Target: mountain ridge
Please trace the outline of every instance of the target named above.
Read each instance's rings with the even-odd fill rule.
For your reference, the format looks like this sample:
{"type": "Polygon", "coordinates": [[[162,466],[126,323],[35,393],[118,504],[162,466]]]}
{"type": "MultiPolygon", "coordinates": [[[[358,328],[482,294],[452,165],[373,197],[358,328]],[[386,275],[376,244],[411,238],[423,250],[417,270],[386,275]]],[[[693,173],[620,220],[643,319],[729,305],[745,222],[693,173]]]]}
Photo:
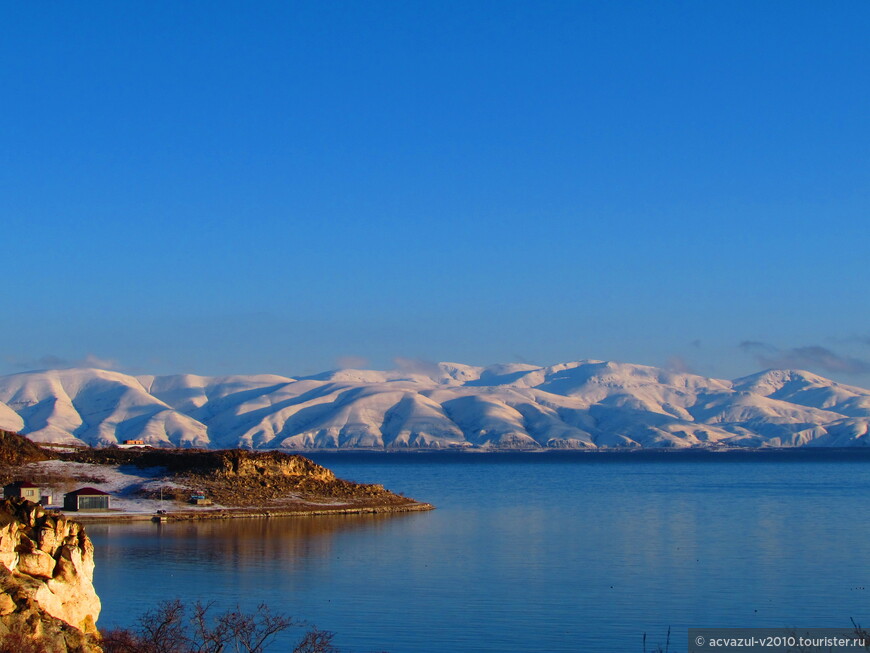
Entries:
{"type": "Polygon", "coordinates": [[[547,366],[503,364],[484,367],[444,362],[417,370],[335,370],[298,378],[270,374],[211,377],[190,374],[134,376],[115,371],[87,368],[26,372],[0,377],[0,428],[20,432],[34,441],[107,446],[133,438],[155,446],[303,450],[324,449],[577,449],[659,447],[724,447],[867,446],[870,442],[870,390],[843,384],[803,370],[767,370],[731,381],[613,361],[581,360],[547,366]]]}

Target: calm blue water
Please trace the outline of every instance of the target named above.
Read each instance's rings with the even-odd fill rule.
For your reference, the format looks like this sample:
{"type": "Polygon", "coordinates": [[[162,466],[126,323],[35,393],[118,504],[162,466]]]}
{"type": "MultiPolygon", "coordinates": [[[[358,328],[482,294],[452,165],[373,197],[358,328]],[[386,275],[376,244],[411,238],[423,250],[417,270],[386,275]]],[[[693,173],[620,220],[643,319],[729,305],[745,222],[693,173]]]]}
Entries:
{"type": "MultiPolygon", "coordinates": [[[[438,505],[436,511],[388,517],[326,517],[185,524],[88,525],[97,550],[96,586],[105,606],[98,625],[131,625],[137,615],[163,598],[214,600],[219,607],[268,605],[337,633],[336,645],[356,651],[642,651],[642,634],[663,644],[667,627],[673,628],[671,651],[685,651],[687,627],[849,626],[849,617],[870,624],[870,521],[866,518],[870,492],[870,457],[862,454],[827,454],[813,461],[805,454],[713,454],[591,455],[549,454],[413,455],[342,454],[311,456],[347,479],[385,484],[388,488],[438,505]]],[[[286,650],[291,640],[286,638],[274,650],[286,650]]]]}

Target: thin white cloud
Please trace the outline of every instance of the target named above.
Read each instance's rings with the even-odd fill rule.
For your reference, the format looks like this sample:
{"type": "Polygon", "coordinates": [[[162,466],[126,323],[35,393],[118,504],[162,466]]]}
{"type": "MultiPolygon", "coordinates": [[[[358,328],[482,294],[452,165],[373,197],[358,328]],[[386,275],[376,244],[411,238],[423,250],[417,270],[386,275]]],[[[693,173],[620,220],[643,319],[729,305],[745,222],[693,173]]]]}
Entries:
{"type": "Polygon", "coordinates": [[[840,355],[825,347],[817,345],[812,345],[787,349],[780,349],[768,343],[753,341],[744,341],[738,346],[745,352],[755,358],[762,367],[769,368],[791,368],[820,370],[829,373],[839,373],[859,375],[870,373],[870,362],[852,357],[840,355]]]}
{"type": "Polygon", "coordinates": [[[436,363],[421,359],[400,357],[396,357],[392,360],[396,366],[396,369],[404,373],[411,374],[417,374],[431,377],[436,379],[443,373],[436,363]]]}
{"type": "Polygon", "coordinates": [[[7,357],[7,363],[14,368],[22,370],[38,370],[84,368],[95,368],[109,370],[116,370],[121,367],[120,362],[114,359],[100,357],[92,353],[88,353],[84,358],[73,360],[60,357],[53,354],[47,354],[33,359],[18,359],[7,357]]]}
{"type": "Polygon", "coordinates": [[[370,360],[362,356],[349,355],[336,358],[336,365],[338,369],[366,369],[370,364],[370,360]]]}

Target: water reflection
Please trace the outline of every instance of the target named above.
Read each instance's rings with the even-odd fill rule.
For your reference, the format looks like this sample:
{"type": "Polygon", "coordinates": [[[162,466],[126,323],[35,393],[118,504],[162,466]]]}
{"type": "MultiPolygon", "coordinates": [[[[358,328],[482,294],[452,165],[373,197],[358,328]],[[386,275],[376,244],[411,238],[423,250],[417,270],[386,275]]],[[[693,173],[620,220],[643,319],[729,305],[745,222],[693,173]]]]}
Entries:
{"type": "Polygon", "coordinates": [[[158,560],[163,564],[200,566],[214,561],[223,566],[232,560],[238,568],[260,567],[266,559],[270,566],[292,569],[312,558],[327,558],[331,555],[335,539],[351,532],[366,530],[375,533],[381,532],[391,523],[415,517],[412,512],[382,515],[352,515],[218,520],[162,523],[138,522],[127,524],[93,524],[86,527],[97,548],[97,560],[112,564],[121,558],[132,564],[158,560]]]}
{"type": "Polygon", "coordinates": [[[685,627],[701,624],[726,626],[847,625],[849,616],[865,621],[870,572],[854,562],[870,557],[870,525],[860,520],[870,482],[870,466],[865,463],[691,463],[519,464],[512,458],[501,464],[465,458],[455,462],[398,459],[390,465],[374,460],[335,466],[338,474],[385,484],[435,503],[440,509],[425,513],[186,523],[87,526],[97,545],[96,585],[106,608],[99,624],[128,623],[161,598],[214,600],[225,606],[262,602],[338,633],[338,646],[358,651],[591,651],[617,653],[639,649],[642,632],[653,633],[661,643],[668,625],[685,641],[685,627]]]}

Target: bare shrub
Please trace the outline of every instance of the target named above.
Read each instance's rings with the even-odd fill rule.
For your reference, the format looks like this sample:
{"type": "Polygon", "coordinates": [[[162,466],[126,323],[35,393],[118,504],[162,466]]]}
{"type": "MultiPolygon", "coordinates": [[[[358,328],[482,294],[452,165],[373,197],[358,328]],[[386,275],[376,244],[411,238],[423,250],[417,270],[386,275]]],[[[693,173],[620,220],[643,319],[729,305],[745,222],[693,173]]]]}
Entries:
{"type": "Polygon", "coordinates": [[[334,637],[334,633],[327,631],[320,630],[316,628],[311,628],[305,635],[295,648],[293,653],[338,653],[338,650],[331,643],[334,637]]]}
{"type": "Polygon", "coordinates": [[[33,639],[17,632],[10,632],[0,639],[0,653],[49,653],[47,648],[33,639]]]}
{"type": "MultiPolygon", "coordinates": [[[[656,646],[656,648],[652,649],[651,653],[669,653],[671,629],[669,625],[667,632],[666,642],[664,648],[660,645],[656,646]]],[[[643,632],[643,639],[642,637],[643,647],[643,653],[647,653],[647,634],[643,632]]]]}
{"type": "MultiPolygon", "coordinates": [[[[213,618],[210,614],[213,604],[195,603],[190,616],[183,602],[177,599],[162,602],[154,609],[143,614],[133,629],[117,629],[103,632],[103,648],[106,653],[223,653],[228,652],[263,653],[280,632],[304,625],[285,615],[274,613],[263,603],[253,612],[245,612],[238,608],[227,611],[213,618]]],[[[339,653],[331,644],[334,634],[311,627],[294,649],[294,653],[339,653]]]]}

